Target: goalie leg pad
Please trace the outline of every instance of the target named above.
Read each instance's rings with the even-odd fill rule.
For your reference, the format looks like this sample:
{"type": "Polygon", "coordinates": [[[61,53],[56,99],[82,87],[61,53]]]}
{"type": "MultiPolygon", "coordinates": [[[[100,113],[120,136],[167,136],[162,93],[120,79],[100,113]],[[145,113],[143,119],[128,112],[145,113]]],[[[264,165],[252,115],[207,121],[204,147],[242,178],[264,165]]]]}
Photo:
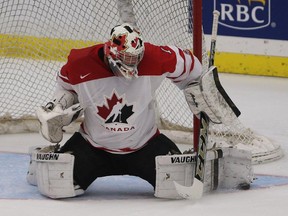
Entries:
{"type": "Polygon", "coordinates": [[[228,189],[241,187],[241,185],[250,185],[252,182],[254,177],[252,163],[252,154],[250,151],[242,150],[234,148],[229,148],[229,156],[225,158],[224,159],[224,175],[220,181],[221,184],[219,186],[223,188],[228,188],[228,189]]]}
{"type": "Polygon", "coordinates": [[[32,155],[40,150],[43,146],[33,146],[29,148],[28,152],[30,156],[29,166],[28,167],[28,171],[26,177],[27,182],[32,185],[37,186],[36,171],[36,162],[33,158],[32,155]]]}
{"type": "Polygon", "coordinates": [[[173,199],[183,199],[177,192],[175,187],[174,182],[175,181],[180,184],[186,186],[191,186],[192,184],[194,174],[196,157],[194,156],[197,154],[185,154],[181,155],[176,155],[158,156],[155,158],[156,164],[156,174],[155,197],[173,199]]]}
{"type": "Polygon", "coordinates": [[[32,158],[36,163],[36,171],[37,175],[36,176],[38,189],[41,194],[54,199],[72,197],[80,195],[84,193],[84,190],[74,185],[73,178],[74,156],[70,154],[62,153],[33,153],[32,158]]]}
{"type": "Polygon", "coordinates": [[[30,155],[30,160],[28,168],[28,171],[26,177],[27,182],[32,185],[37,186],[36,167],[36,161],[34,160],[32,160],[32,155],[30,155]]]}
{"type": "Polygon", "coordinates": [[[60,145],[58,144],[56,145],[46,145],[48,146],[41,145],[37,146],[33,146],[29,148],[28,152],[30,156],[30,160],[28,168],[28,170],[26,178],[27,182],[32,185],[37,186],[37,179],[36,164],[35,157],[32,157],[33,154],[40,153],[51,153],[55,152],[59,149],[60,145]]]}
{"type": "Polygon", "coordinates": [[[212,149],[207,152],[206,164],[205,169],[205,175],[204,192],[209,192],[218,188],[227,189],[236,189],[242,186],[248,186],[252,183],[254,175],[253,176],[252,160],[252,156],[251,152],[234,148],[221,148],[217,149],[212,149]]]}

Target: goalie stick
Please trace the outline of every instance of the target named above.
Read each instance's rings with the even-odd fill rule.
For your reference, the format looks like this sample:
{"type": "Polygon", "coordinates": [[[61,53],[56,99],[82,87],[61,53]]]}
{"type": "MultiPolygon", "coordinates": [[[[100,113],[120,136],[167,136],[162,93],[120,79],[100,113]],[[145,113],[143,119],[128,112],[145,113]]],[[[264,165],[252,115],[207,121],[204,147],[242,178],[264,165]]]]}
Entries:
{"type": "MultiPolygon", "coordinates": [[[[204,187],[205,163],[207,150],[208,138],[209,122],[209,118],[204,112],[200,112],[200,127],[199,142],[198,147],[197,158],[195,170],[195,174],[192,186],[188,187],[181,185],[174,181],[175,186],[178,194],[184,198],[189,199],[198,199],[202,198],[204,187]]],[[[213,13],[213,20],[211,38],[211,43],[209,59],[209,67],[214,65],[214,61],[216,45],[216,40],[218,27],[219,11],[215,10],[213,13]]]]}

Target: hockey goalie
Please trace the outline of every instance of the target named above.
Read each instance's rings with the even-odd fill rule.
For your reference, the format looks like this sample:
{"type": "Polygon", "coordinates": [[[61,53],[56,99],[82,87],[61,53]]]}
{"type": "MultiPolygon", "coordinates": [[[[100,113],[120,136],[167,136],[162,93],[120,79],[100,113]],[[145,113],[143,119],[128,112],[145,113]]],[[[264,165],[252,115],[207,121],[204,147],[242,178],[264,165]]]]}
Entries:
{"type": "MultiPolygon", "coordinates": [[[[174,46],[159,46],[143,41],[141,33],[130,24],[125,23],[114,27],[111,31],[110,38],[107,42],[81,49],[75,49],[71,50],[67,63],[63,66],[57,76],[57,87],[53,99],[44,106],[38,108],[37,113],[43,137],[55,145],[44,147],[36,147],[31,150],[31,159],[27,179],[30,184],[37,185],[39,192],[45,196],[55,199],[72,197],[84,194],[86,189],[99,177],[115,175],[128,175],[137,176],[145,180],[154,187],[156,197],[176,199],[181,198],[175,186],[175,182],[185,187],[191,187],[195,174],[197,154],[192,151],[183,154],[174,142],[160,132],[156,125],[153,96],[156,90],[165,78],[170,79],[174,84],[185,92],[187,101],[194,114],[206,113],[211,121],[215,123],[229,124],[236,116],[231,107],[223,98],[216,87],[215,80],[216,67],[212,67],[206,72],[202,74],[202,66],[196,57],[188,50],[184,50],[174,46]],[[63,135],[63,127],[69,124],[83,114],[84,116],[79,131],[75,132],[68,141],[60,145],[63,135]]],[[[249,185],[252,180],[251,157],[250,153],[234,149],[216,149],[212,146],[207,149],[205,168],[205,178],[204,191],[211,191],[218,187],[235,188],[244,184],[249,185]]]]}

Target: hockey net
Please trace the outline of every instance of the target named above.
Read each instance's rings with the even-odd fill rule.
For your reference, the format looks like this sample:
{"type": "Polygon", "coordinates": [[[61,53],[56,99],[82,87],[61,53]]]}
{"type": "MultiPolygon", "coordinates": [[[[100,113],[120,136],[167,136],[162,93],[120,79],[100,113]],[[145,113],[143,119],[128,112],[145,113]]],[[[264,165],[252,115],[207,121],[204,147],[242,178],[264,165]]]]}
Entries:
{"type": "MultiPolygon", "coordinates": [[[[38,0],[6,0],[0,2],[0,80],[1,86],[0,96],[1,100],[0,111],[0,133],[17,133],[25,131],[38,131],[38,126],[35,116],[35,109],[49,100],[54,92],[56,74],[66,61],[70,49],[89,46],[108,39],[111,28],[121,22],[118,9],[118,2],[126,4],[127,0],[108,0],[104,1],[88,0],[69,0],[65,1],[51,0],[44,1],[38,0]]],[[[132,2],[135,18],[145,40],[155,44],[173,44],[183,48],[193,49],[192,1],[188,0],[134,0],[132,2]]],[[[184,98],[183,93],[174,86],[166,79],[156,93],[156,100],[159,128],[177,143],[192,143],[193,117],[184,98]]],[[[230,126],[213,125],[210,130],[209,141],[211,145],[224,146],[235,146],[252,151],[254,162],[259,163],[278,159],[282,155],[280,146],[261,136],[256,134],[237,120],[230,126]]],[[[203,64],[207,69],[207,56],[205,39],[203,34],[203,64]]]]}

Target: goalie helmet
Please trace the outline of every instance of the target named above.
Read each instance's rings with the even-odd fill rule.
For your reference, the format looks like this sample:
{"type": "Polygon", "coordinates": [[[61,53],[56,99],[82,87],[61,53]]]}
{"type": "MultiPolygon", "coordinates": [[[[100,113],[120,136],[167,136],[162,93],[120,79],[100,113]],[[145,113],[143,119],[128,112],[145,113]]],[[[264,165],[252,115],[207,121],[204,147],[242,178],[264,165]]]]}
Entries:
{"type": "Polygon", "coordinates": [[[113,72],[116,76],[120,76],[124,77],[128,79],[132,79],[134,77],[138,77],[138,72],[137,67],[144,55],[144,47],[143,40],[141,36],[139,31],[138,31],[131,25],[127,23],[114,27],[111,31],[110,36],[110,40],[104,44],[104,52],[107,58],[110,67],[113,72]]]}

